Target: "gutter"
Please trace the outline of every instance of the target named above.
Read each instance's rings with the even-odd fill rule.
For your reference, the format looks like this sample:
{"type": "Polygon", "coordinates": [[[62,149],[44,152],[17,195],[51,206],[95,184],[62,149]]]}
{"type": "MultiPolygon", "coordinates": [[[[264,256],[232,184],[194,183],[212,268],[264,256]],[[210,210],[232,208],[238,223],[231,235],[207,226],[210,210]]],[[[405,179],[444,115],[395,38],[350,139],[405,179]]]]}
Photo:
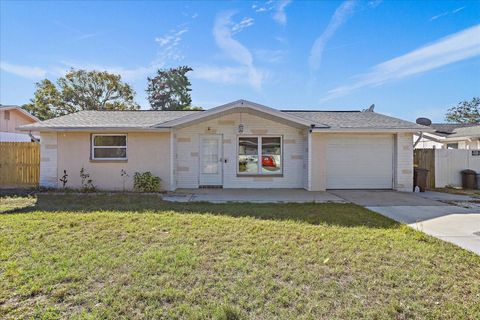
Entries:
{"type": "Polygon", "coordinates": [[[395,133],[402,132],[407,133],[430,132],[434,132],[434,130],[428,128],[424,130],[421,130],[417,128],[336,128],[332,129],[328,128],[311,128],[312,132],[317,133],[395,133]]]}
{"type": "Polygon", "coordinates": [[[147,127],[149,128],[115,127],[29,127],[25,128],[19,127],[18,130],[27,131],[52,132],[97,132],[101,131],[118,132],[169,132],[172,130],[169,128],[153,128],[147,127]]]}

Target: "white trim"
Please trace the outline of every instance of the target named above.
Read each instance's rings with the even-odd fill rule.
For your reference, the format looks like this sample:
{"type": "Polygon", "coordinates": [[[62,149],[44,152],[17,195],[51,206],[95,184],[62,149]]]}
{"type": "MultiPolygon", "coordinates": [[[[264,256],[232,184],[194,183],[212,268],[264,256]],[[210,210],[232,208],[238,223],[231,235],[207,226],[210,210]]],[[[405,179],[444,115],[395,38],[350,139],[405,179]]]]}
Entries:
{"type": "Polygon", "coordinates": [[[176,145],[175,132],[173,129],[170,133],[170,191],[174,191],[176,188],[176,169],[175,171],[176,165],[176,158],[177,160],[176,153],[176,145]]]}
{"type": "Polygon", "coordinates": [[[263,113],[299,124],[305,126],[309,127],[312,123],[311,121],[289,114],[280,111],[269,107],[244,100],[239,100],[233,102],[210,109],[206,111],[190,114],[178,119],[172,120],[158,125],[158,128],[163,127],[172,127],[181,125],[196,121],[208,117],[233,109],[241,107],[243,108],[247,108],[263,113]]]}
{"type": "Polygon", "coordinates": [[[37,127],[29,125],[24,125],[26,126],[21,126],[17,128],[18,130],[25,131],[53,132],[91,132],[93,131],[102,132],[106,131],[111,132],[127,132],[125,131],[132,132],[169,132],[172,130],[169,128],[149,128],[127,127],[58,127],[54,128],[44,127],[37,127]]]}
{"type": "Polygon", "coordinates": [[[255,175],[262,176],[283,175],[284,171],[284,156],[283,135],[274,134],[270,135],[264,135],[243,134],[237,135],[236,154],[236,174],[239,176],[248,176],[255,175]],[[257,169],[257,173],[249,173],[243,172],[243,173],[239,171],[239,138],[257,138],[258,143],[257,154],[258,158],[257,169]],[[281,163],[281,168],[280,172],[264,173],[262,171],[262,141],[264,137],[267,138],[280,138],[280,147],[281,155],[280,153],[281,163]]]}
{"type": "Polygon", "coordinates": [[[307,159],[308,163],[307,164],[307,171],[308,176],[307,177],[307,190],[310,191],[312,190],[312,133],[309,131],[308,130],[307,137],[307,141],[308,145],[307,146],[308,150],[307,159]]]}
{"type": "Polygon", "coordinates": [[[314,128],[310,131],[317,133],[395,133],[399,132],[406,133],[431,132],[434,132],[434,129],[425,128],[427,129],[420,128],[416,129],[402,128],[340,128],[336,129],[324,128],[314,128]]]}
{"type": "Polygon", "coordinates": [[[107,160],[105,161],[112,160],[128,160],[128,135],[126,134],[92,134],[91,137],[91,160],[107,160]],[[95,146],[94,141],[96,136],[124,136],[125,138],[125,146],[95,146]],[[117,158],[99,158],[95,157],[95,153],[94,152],[96,148],[107,149],[125,149],[125,153],[126,155],[125,157],[117,158]]]}

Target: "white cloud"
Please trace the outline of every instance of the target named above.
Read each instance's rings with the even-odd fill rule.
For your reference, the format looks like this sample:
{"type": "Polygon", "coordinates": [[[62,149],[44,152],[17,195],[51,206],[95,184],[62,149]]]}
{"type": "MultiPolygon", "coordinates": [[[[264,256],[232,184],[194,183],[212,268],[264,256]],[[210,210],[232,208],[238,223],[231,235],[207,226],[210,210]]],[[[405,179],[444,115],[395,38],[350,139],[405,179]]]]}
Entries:
{"type": "Polygon", "coordinates": [[[158,57],[165,61],[169,60],[178,61],[183,60],[184,56],[181,50],[178,48],[181,43],[183,35],[188,31],[188,27],[184,27],[179,30],[172,30],[164,36],[155,38],[155,42],[159,43],[161,50],[158,57]]]}
{"type": "Polygon", "coordinates": [[[368,6],[372,8],[375,8],[380,5],[383,1],[384,0],[372,0],[368,2],[368,6]]]}
{"type": "Polygon", "coordinates": [[[274,11],[272,18],[276,22],[281,25],[286,25],[287,21],[287,16],[285,10],[288,5],[293,1],[289,0],[281,0],[277,1],[269,0],[270,1],[264,2],[260,5],[254,4],[250,7],[257,13],[268,12],[274,11]]]}
{"type": "Polygon", "coordinates": [[[322,56],[326,45],[330,39],[335,33],[340,26],[352,15],[356,2],[355,0],[347,0],[342,3],[336,10],[327,27],[323,33],[316,39],[310,52],[309,62],[310,68],[315,70],[319,68],[321,63],[322,56]]]}
{"type": "Polygon", "coordinates": [[[461,11],[466,7],[464,6],[455,9],[451,11],[447,11],[431,17],[429,20],[432,21],[436,20],[440,18],[448,15],[455,14],[461,11]]]}
{"type": "Polygon", "coordinates": [[[256,89],[260,89],[264,78],[263,73],[256,69],[253,63],[253,58],[251,53],[245,46],[235,39],[232,36],[231,26],[233,25],[231,18],[234,14],[234,12],[222,12],[217,15],[213,31],[214,37],[217,45],[233,60],[247,68],[249,84],[256,89]]]}
{"type": "Polygon", "coordinates": [[[231,29],[232,33],[232,35],[240,32],[244,29],[253,25],[254,23],[254,19],[249,17],[245,17],[238,23],[233,25],[231,29]]]}
{"type": "Polygon", "coordinates": [[[329,91],[322,101],[325,101],[349,94],[353,91],[365,87],[375,87],[391,81],[406,78],[414,75],[423,73],[446,65],[480,55],[480,25],[477,25],[441,39],[431,44],[421,47],[401,56],[395,58],[384,62],[373,67],[370,72],[356,76],[356,81],[352,84],[335,88],[329,91]]]}
{"type": "Polygon", "coordinates": [[[38,80],[45,77],[49,73],[45,69],[37,67],[28,66],[9,63],[5,61],[0,61],[0,70],[9,73],[14,74],[21,77],[34,80],[38,80]]]}
{"type": "Polygon", "coordinates": [[[178,45],[180,42],[182,38],[181,36],[188,31],[188,28],[184,28],[178,31],[174,30],[172,30],[164,36],[155,38],[155,40],[160,46],[164,47],[170,45],[178,45]]]}
{"type": "Polygon", "coordinates": [[[280,0],[276,8],[276,10],[273,16],[273,18],[275,21],[281,25],[286,25],[287,21],[287,16],[285,12],[285,10],[286,6],[290,4],[291,0],[280,0]]]}
{"type": "Polygon", "coordinates": [[[194,68],[192,75],[195,78],[206,80],[217,83],[230,84],[248,84],[249,68],[241,66],[239,67],[226,67],[204,66],[199,66],[194,68]]]}
{"type": "Polygon", "coordinates": [[[287,54],[288,53],[284,50],[279,49],[275,50],[267,49],[259,49],[254,51],[255,55],[257,59],[268,63],[278,63],[284,61],[287,54]]]}

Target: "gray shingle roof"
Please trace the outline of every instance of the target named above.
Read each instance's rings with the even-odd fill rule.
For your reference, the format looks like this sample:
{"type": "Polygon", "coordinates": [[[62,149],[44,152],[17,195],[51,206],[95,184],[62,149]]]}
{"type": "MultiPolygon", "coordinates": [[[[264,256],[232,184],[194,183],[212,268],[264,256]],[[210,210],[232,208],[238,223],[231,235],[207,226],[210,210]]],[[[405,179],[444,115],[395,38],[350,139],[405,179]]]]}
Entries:
{"type": "Polygon", "coordinates": [[[466,127],[474,126],[476,124],[472,124],[448,123],[433,123],[429,126],[434,129],[435,129],[435,133],[434,134],[439,136],[446,137],[452,134],[453,133],[455,133],[456,129],[466,127]]]}
{"type": "Polygon", "coordinates": [[[40,128],[108,128],[149,128],[153,126],[191,114],[199,111],[81,111],[74,113],[43,121],[30,125],[22,126],[21,129],[40,128]]]}
{"type": "Polygon", "coordinates": [[[424,130],[426,127],[411,122],[388,116],[374,112],[346,111],[296,111],[293,110],[289,111],[283,111],[310,120],[317,124],[325,124],[334,129],[415,129],[424,130]]]}
{"type": "MultiPolygon", "coordinates": [[[[173,120],[201,111],[82,111],[20,127],[25,130],[44,129],[85,129],[89,128],[98,129],[119,128],[146,129],[154,127],[162,127],[160,124],[173,120]]],[[[327,125],[332,129],[403,129],[424,130],[426,127],[410,122],[377,113],[373,112],[347,111],[340,112],[332,111],[282,111],[284,112],[311,121],[312,125],[323,126],[327,125]]]]}
{"type": "Polygon", "coordinates": [[[453,134],[448,135],[448,138],[467,137],[480,137],[480,125],[471,125],[471,126],[456,128],[453,134]]]}

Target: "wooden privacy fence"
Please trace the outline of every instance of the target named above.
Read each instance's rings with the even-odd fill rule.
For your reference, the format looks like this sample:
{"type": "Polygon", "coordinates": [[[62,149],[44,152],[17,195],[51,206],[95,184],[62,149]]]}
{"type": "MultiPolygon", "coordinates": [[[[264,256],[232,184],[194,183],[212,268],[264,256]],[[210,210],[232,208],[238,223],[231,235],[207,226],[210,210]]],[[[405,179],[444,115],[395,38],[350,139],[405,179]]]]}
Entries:
{"type": "Polygon", "coordinates": [[[414,149],[414,166],[420,168],[429,170],[427,178],[427,188],[435,188],[435,149],[414,149]]]}
{"type": "Polygon", "coordinates": [[[0,142],[0,188],[19,187],[31,187],[38,186],[40,170],[40,146],[38,143],[30,142],[0,142]]]}

